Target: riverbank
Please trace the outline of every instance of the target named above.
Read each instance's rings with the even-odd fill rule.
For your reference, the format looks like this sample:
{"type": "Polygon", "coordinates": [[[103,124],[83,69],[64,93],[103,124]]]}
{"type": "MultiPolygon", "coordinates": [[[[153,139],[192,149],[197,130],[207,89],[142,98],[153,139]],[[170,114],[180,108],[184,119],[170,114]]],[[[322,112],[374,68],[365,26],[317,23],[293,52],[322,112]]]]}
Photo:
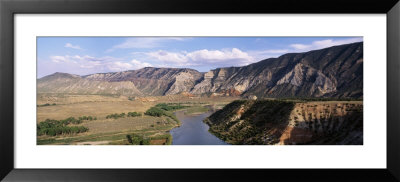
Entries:
{"type": "Polygon", "coordinates": [[[37,108],[37,122],[38,124],[47,119],[56,120],[63,120],[70,117],[79,118],[85,116],[90,116],[97,119],[89,120],[84,120],[80,123],[74,123],[69,125],[74,126],[80,126],[88,128],[88,132],[69,134],[62,133],[55,136],[45,135],[38,135],[35,142],[38,145],[129,145],[127,135],[137,135],[147,139],[155,140],[148,143],[151,145],[168,145],[167,138],[161,139],[157,139],[157,137],[168,135],[170,130],[179,126],[181,122],[174,120],[174,112],[180,110],[185,111],[189,114],[201,115],[201,113],[207,110],[204,106],[209,105],[219,107],[226,104],[235,99],[234,97],[213,98],[203,97],[193,99],[181,96],[166,96],[154,97],[155,101],[144,101],[140,99],[130,100],[128,98],[120,97],[97,95],[84,95],[47,94],[43,95],[38,95],[38,105],[45,103],[57,103],[44,107],[41,106],[37,108]],[[151,107],[155,107],[161,103],[163,110],[169,110],[170,115],[153,116],[145,114],[151,107]],[[173,106],[179,105],[188,107],[179,109],[173,108],[172,110],[164,105],[173,106]],[[140,113],[141,115],[131,115],[128,113],[140,113]]]}
{"type": "Polygon", "coordinates": [[[172,136],[172,145],[228,145],[226,143],[210,133],[208,132],[209,127],[202,121],[214,112],[208,110],[202,113],[188,114],[185,113],[185,110],[177,111],[173,114],[181,121],[181,126],[180,126],[169,131],[172,136]]]}
{"type": "Polygon", "coordinates": [[[259,100],[255,101],[247,100],[237,100],[227,105],[221,110],[217,111],[207,118],[204,122],[211,126],[209,131],[228,143],[239,145],[296,145],[300,144],[319,145],[363,145],[363,105],[362,101],[321,101],[299,102],[276,100],[259,100]]]}

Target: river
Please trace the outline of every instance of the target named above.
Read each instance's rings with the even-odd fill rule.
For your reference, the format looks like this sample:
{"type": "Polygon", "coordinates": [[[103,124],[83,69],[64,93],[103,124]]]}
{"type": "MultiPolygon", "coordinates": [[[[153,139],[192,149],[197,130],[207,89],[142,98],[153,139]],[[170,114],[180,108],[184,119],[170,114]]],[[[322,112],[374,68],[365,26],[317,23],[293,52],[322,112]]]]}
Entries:
{"type": "Polygon", "coordinates": [[[186,115],[184,110],[182,110],[174,113],[181,122],[181,126],[173,129],[170,132],[173,138],[172,145],[229,145],[215,136],[208,132],[209,126],[202,121],[213,113],[210,111],[205,113],[197,114],[190,114],[186,115]]]}

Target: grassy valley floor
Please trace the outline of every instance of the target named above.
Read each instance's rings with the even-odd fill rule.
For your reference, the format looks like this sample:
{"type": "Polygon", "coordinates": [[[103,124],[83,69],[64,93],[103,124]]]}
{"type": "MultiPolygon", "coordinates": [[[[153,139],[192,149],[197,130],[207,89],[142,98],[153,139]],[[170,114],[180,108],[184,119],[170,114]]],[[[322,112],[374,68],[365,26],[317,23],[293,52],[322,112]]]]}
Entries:
{"type": "MultiPolygon", "coordinates": [[[[79,123],[71,123],[63,126],[64,130],[73,127],[84,127],[89,130],[85,132],[69,133],[60,130],[60,134],[54,136],[44,134],[37,137],[37,145],[118,145],[137,144],[166,145],[171,144],[172,138],[168,131],[180,124],[179,120],[175,119],[172,113],[174,110],[168,111],[159,117],[147,115],[144,113],[161,102],[170,105],[182,105],[188,114],[194,114],[204,112],[208,109],[202,106],[209,105],[214,108],[219,108],[239,98],[235,97],[220,97],[216,98],[202,97],[191,97],[184,95],[180,95],[135,98],[123,96],[103,95],[85,95],[63,94],[38,94],[37,99],[37,122],[39,124],[47,119],[61,121],[71,117],[78,119],[89,115],[91,119],[84,119],[79,123]],[[132,112],[140,113],[140,116],[127,116],[132,112]]],[[[49,121],[51,123],[56,121],[49,121]]]]}

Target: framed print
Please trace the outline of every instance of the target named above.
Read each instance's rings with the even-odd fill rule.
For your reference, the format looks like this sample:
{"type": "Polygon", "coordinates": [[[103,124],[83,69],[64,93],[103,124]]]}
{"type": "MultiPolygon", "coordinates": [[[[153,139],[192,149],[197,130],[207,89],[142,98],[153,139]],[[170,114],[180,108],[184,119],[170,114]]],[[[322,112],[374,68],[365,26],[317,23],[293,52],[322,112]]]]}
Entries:
{"type": "Polygon", "coordinates": [[[188,179],[218,181],[231,177],[238,180],[255,181],[261,177],[275,180],[326,181],[351,180],[400,181],[398,105],[399,59],[399,5],[397,1],[382,2],[334,1],[321,3],[316,1],[295,2],[273,1],[226,2],[196,1],[191,2],[171,1],[101,1],[5,1],[1,2],[1,115],[1,178],[7,181],[34,180],[69,181],[150,181],[170,179],[176,181],[184,181],[188,179]]]}

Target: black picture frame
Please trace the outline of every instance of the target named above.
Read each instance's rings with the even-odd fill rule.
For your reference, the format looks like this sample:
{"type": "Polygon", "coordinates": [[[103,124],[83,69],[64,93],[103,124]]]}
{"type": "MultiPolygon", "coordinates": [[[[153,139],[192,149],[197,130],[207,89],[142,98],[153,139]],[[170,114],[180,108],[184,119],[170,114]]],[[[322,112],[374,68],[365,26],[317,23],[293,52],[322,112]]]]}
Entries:
{"type": "MultiPolygon", "coordinates": [[[[256,0],[221,0],[217,1],[209,0],[116,0],[13,0],[0,0],[0,88],[0,148],[0,179],[7,181],[224,181],[228,180],[247,181],[265,180],[278,181],[393,181],[400,181],[400,115],[399,108],[400,100],[399,96],[400,86],[400,40],[399,31],[400,4],[398,0],[376,1],[346,0],[306,0],[302,1],[284,0],[270,0],[266,1],[256,0]],[[347,13],[351,14],[358,13],[387,14],[387,98],[385,98],[387,102],[387,169],[381,169],[56,169],[14,169],[14,50],[14,15],[26,13],[66,13],[70,14],[103,13],[229,13],[312,13],[317,16],[321,13],[347,13]]],[[[381,122],[385,122],[383,117],[381,122]]]]}

